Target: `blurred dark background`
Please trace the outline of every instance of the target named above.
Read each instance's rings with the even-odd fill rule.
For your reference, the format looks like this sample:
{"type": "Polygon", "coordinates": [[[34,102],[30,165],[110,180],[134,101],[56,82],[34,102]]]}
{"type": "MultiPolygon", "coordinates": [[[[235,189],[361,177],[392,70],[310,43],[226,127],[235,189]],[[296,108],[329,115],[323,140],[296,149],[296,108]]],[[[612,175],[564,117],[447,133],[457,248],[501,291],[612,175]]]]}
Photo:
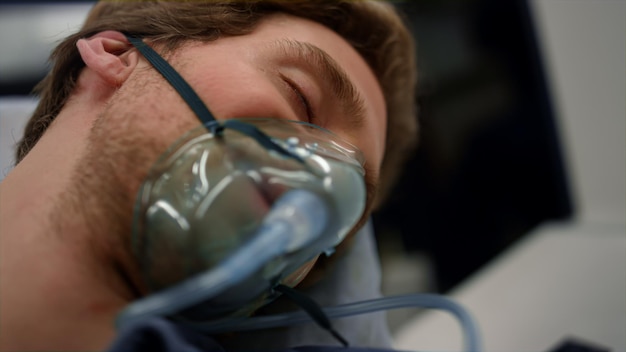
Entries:
{"type": "Polygon", "coordinates": [[[374,216],[374,225],[379,242],[395,236],[400,238],[406,251],[424,253],[432,263],[434,289],[440,292],[448,291],[542,222],[570,218],[573,209],[551,98],[548,93],[542,55],[536,37],[536,28],[526,0],[416,0],[396,3],[405,13],[416,38],[419,75],[417,98],[420,124],[420,146],[411,158],[404,175],[386,207],[374,216]]]}
{"type": "Polygon", "coordinates": [[[51,51],[60,40],[78,30],[89,10],[96,1],[78,0],[44,1],[25,0],[0,0],[0,43],[2,47],[0,54],[0,96],[18,96],[29,95],[33,87],[43,78],[48,68],[47,60],[51,51]]]}

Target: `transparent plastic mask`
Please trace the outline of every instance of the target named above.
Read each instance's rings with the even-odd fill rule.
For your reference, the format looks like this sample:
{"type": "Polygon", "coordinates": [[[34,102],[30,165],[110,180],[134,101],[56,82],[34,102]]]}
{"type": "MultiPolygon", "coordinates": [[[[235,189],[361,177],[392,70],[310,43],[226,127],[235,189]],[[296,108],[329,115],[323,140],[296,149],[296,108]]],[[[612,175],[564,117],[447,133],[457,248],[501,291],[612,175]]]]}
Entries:
{"type": "MultiPolygon", "coordinates": [[[[320,195],[329,207],[331,218],[321,241],[302,250],[288,253],[266,264],[255,278],[270,282],[279,282],[303,264],[324,251],[330,251],[340,243],[361,217],[365,204],[363,157],[358,149],[327,130],[306,123],[276,119],[242,119],[258,128],[286,149],[299,156],[304,162],[280,155],[261,146],[252,138],[233,130],[225,129],[220,137],[214,136],[203,127],[199,127],[186,134],[164,153],[156,162],[139,192],[134,213],[133,232],[133,245],[146,283],[150,289],[156,291],[169,287],[206,270],[210,270],[247,241],[255,232],[274,201],[287,191],[293,189],[306,189],[320,195]]],[[[251,297],[235,289],[230,296],[233,307],[254,296],[253,290],[247,289],[251,297]]]]}

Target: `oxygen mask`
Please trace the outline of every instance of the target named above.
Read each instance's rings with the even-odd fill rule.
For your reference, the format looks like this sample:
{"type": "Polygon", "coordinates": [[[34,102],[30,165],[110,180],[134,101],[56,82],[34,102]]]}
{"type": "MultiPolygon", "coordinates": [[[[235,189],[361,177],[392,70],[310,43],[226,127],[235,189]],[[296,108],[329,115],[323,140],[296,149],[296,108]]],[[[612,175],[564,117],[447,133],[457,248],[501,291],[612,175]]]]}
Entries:
{"type": "MultiPolygon", "coordinates": [[[[218,137],[201,126],[184,135],[157,160],[138,194],[133,223],[133,248],[146,284],[154,292],[176,292],[187,286],[198,295],[180,307],[187,318],[202,319],[245,314],[274,298],[270,289],[277,284],[296,284],[284,281],[288,276],[323,252],[329,255],[360,219],[365,206],[365,187],[363,179],[363,157],[357,148],[330,132],[314,125],[295,121],[253,118],[249,119],[228,120],[223,123],[256,129],[282,149],[283,153],[266,147],[256,139],[234,128],[224,128],[218,137]],[[198,285],[207,288],[199,290],[198,285]]],[[[187,296],[166,296],[169,308],[174,298],[181,303],[187,296]]]]}

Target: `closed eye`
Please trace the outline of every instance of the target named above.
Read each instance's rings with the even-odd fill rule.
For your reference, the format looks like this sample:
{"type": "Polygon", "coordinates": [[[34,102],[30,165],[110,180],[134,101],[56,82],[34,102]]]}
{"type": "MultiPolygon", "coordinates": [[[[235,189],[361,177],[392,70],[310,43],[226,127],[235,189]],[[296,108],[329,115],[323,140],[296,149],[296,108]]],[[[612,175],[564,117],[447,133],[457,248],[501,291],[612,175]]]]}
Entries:
{"type": "Polygon", "coordinates": [[[313,123],[315,117],[309,100],[301,87],[291,79],[284,75],[280,74],[281,78],[289,87],[292,94],[291,98],[297,106],[300,106],[300,112],[306,119],[308,123],[313,123]]]}

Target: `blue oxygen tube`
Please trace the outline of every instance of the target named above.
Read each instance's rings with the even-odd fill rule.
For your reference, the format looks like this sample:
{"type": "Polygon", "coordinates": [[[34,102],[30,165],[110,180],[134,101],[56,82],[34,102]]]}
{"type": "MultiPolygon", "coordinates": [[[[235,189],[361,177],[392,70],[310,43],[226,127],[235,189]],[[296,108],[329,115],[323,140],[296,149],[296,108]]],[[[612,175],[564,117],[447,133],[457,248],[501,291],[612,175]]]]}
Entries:
{"type": "Polygon", "coordinates": [[[199,275],[171,288],[153,294],[131,305],[118,316],[117,324],[121,327],[151,316],[164,316],[173,314],[188,307],[201,303],[218,295],[228,288],[236,285],[261,268],[270,260],[276,256],[295,251],[317,240],[322,234],[328,223],[328,208],[320,197],[309,191],[297,189],[286,193],[274,204],[257,232],[251,239],[214,269],[199,275]]]}

